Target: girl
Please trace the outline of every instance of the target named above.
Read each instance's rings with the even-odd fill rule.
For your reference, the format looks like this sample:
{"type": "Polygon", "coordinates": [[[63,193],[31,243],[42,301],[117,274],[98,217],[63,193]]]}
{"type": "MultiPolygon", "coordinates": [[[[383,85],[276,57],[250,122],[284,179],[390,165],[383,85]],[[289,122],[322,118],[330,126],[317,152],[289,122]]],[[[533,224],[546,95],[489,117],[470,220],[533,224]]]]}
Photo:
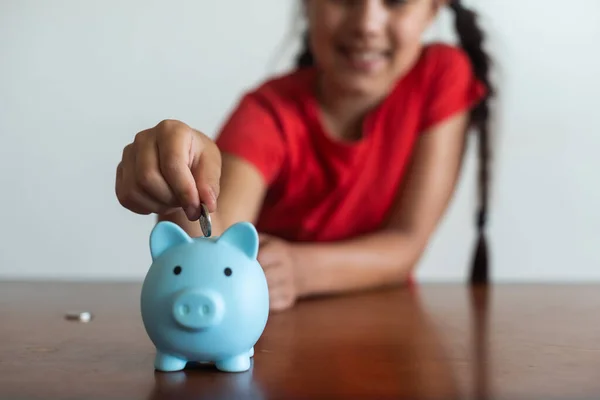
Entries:
{"type": "Polygon", "coordinates": [[[488,77],[489,61],[482,48],[482,33],[476,23],[475,15],[456,0],[303,0],[308,29],[296,69],[283,76],[274,77],[244,95],[214,141],[180,121],[165,121],[136,135],[134,142],[126,147],[117,170],[116,193],[121,205],[139,214],[157,213],[160,220],[172,220],[193,236],[201,236],[198,220],[202,201],[212,214],[214,235],[219,235],[226,227],[241,220],[254,222],[261,235],[258,259],[267,275],[272,311],[289,308],[299,299],[310,295],[339,293],[407,282],[449,202],[458,179],[467,129],[474,127],[480,138],[480,194],[477,226],[480,239],[472,278],[478,282],[487,279],[487,262],[484,233],[487,209],[488,133],[488,101],[493,91],[488,77]],[[444,5],[453,9],[462,48],[441,44],[423,45],[422,36],[444,5]]]}

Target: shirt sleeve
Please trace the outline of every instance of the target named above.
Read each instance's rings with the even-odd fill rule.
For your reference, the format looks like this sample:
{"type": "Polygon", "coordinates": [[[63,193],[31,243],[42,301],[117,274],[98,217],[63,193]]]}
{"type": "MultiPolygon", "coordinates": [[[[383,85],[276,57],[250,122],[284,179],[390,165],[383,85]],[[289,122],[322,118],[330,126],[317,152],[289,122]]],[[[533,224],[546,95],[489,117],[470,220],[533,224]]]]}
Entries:
{"type": "Polygon", "coordinates": [[[428,95],[425,100],[424,111],[421,127],[422,132],[458,113],[473,107],[484,97],[487,91],[485,86],[474,74],[471,63],[466,53],[460,49],[448,47],[441,47],[436,55],[435,66],[431,71],[431,84],[428,95]]]}
{"type": "Polygon", "coordinates": [[[255,166],[263,176],[268,185],[272,183],[281,167],[285,154],[284,142],[281,129],[275,113],[265,100],[255,94],[251,93],[244,96],[222,127],[215,141],[218,147],[222,153],[229,153],[244,159],[255,166]]]}

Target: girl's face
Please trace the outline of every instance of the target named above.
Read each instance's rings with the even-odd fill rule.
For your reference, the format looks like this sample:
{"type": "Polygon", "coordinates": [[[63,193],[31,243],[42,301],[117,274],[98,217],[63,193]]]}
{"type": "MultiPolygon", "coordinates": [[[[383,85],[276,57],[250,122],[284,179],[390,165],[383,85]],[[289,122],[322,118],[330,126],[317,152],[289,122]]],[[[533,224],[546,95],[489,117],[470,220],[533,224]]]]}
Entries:
{"type": "Polygon", "coordinates": [[[421,47],[421,37],[434,17],[442,0],[304,0],[309,29],[311,48],[316,63],[328,81],[344,91],[356,94],[378,93],[386,90],[409,68],[419,55],[421,47]]]}

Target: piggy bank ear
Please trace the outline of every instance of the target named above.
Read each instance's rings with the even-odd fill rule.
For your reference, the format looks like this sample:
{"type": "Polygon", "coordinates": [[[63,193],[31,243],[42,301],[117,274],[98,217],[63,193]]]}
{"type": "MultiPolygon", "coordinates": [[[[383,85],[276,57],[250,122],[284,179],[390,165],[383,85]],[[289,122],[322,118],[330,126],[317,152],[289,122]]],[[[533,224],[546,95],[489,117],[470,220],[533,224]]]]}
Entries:
{"type": "Polygon", "coordinates": [[[169,221],[160,221],[153,229],[150,236],[150,247],[152,259],[154,260],[160,256],[164,252],[170,248],[177,245],[192,242],[193,240],[180,226],[169,221]]]}
{"type": "Polygon", "coordinates": [[[239,222],[228,228],[217,240],[217,242],[223,242],[231,244],[239,249],[252,259],[256,259],[259,245],[259,239],[258,234],[254,226],[248,222],[239,222]]]}

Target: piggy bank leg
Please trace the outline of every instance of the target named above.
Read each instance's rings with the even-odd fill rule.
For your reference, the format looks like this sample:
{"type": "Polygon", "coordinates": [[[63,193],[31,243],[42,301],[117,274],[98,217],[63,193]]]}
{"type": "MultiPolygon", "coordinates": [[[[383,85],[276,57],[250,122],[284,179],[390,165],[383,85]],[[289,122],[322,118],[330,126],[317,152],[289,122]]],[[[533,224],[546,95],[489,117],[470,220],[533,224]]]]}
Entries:
{"type": "Polygon", "coordinates": [[[248,355],[251,359],[254,355],[254,347],[252,347],[249,352],[249,355],[248,355]]]}
{"type": "Polygon", "coordinates": [[[247,371],[250,367],[250,358],[247,351],[243,353],[243,354],[229,358],[217,361],[216,364],[216,368],[222,371],[227,372],[242,372],[247,371]]]}
{"type": "Polygon", "coordinates": [[[155,358],[155,368],[160,371],[168,372],[177,371],[184,369],[187,363],[187,361],[158,351],[155,358]]]}

